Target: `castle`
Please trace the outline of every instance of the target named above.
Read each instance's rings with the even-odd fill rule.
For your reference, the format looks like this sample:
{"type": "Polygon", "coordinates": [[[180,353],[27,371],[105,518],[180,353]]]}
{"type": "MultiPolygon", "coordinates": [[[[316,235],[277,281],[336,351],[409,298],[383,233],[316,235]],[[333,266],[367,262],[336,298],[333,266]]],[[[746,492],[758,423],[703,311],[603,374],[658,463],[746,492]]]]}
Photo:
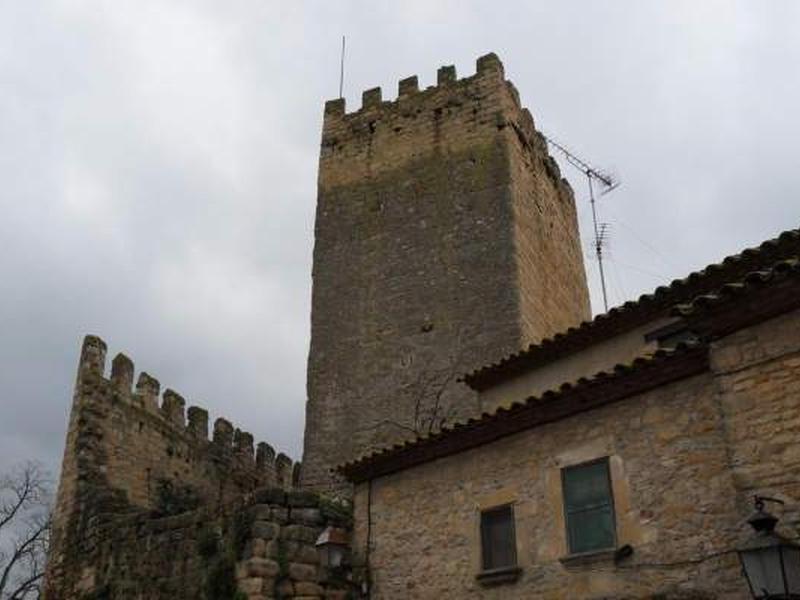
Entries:
{"type": "Polygon", "coordinates": [[[134,380],[134,363],[120,353],[106,374],[106,346],[98,337],[86,336],[81,352],[56,505],[45,592],[49,600],[81,598],[570,598],[752,598],[735,556],[753,494],[784,500],[783,526],[800,524],[800,452],[800,231],[794,230],[591,319],[573,194],[495,54],[478,58],[475,75],[458,80],[453,66],[438,69],[437,85],[420,91],[416,76],[400,81],[396,101],[383,101],[380,88],[364,91],[362,109],[348,114],[342,98],[325,104],[318,185],[306,423],[302,463],[297,463],[219,417],[209,438],[209,415],[143,372],[134,380]],[[326,564],[322,550],[335,539],[348,546],[342,563],[326,564]]]}
{"type": "Polygon", "coordinates": [[[302,481],[314,490],[329,487],[329,469],[368,450],[431,429],[437,422],[464,419],[480,411],[476,396],[464,385],[451,385],[461,373],[591,317],[573,194],[534,128],[530,113],[520,106],[517,90],[504,78],[503,67],[495,55],[479,58],[475,76],[457,80],[454,67],[439,68],[436,87],[419,91],[416,76],[400,81],[397,101],[382,102],[380,89],[365,91],[361,110],[346,115],[343,99],[326,103],[322,137],[314,254],[311,345],[308,368],[308,403],[302,481]]]}

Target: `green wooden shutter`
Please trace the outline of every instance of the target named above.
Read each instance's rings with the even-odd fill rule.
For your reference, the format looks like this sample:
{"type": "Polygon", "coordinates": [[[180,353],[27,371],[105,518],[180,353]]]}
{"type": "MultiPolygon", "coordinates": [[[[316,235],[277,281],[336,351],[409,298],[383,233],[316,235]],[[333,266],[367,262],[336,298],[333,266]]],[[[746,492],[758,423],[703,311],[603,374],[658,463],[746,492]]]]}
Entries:
{"type": "Polygon", "coordinates": [[[562,473],[563,491],[569,551],[573,554],[613,548],[615,544],[615,523],[613,501],[607,458],[602,460],[564,469],[562,473]]]}

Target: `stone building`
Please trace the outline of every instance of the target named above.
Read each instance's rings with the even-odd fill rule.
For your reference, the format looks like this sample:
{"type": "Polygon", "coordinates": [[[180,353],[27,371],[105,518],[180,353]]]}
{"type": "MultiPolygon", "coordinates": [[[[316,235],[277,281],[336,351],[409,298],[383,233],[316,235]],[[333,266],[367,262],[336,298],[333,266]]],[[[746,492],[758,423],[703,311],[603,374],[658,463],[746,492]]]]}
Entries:
{"type": "Polygon", "coordinates": [[[591,320],[573,195],[496,55],[479,58],[475,74],[458,80],[452,67],[439,69],[437,85],[420,91],[415,76],[401,81],[396,101],[383,101],[379,88],[366,91],[361,109],[347,114],[343,100],[329,101],[324,110],[315,237],[307,415],[302,466],[219,418],[209,439],[208,414],[142,372],[134,384],[134,363],[119,354],[106,372],[106,346],[98,337],[86,336],[81,352],[55,511],[45,595],[48,600],[102,598],[332,598],[744,599],[750,596],[735,556],[754,493],[785,501],[781,524],[793,538],[800,521],[800,230],[792,230],[591,320]],[[340,566],[327,565],[316,544],[348,538],[350,555],[340,566]]]}
{"type": "Polygon", "coordinates": [[[479,393],[485,413],[432,434],[352,461],[339,469],[356,486],[354,553],[371,568],[373,598],[751,598],[735,552],[749,531],[743,524],[756,493],[785,501],[784,534],[796,539],[800,509],[800,230],[795,230],[724,261],[466,376],[464,381],[479,393]]]}

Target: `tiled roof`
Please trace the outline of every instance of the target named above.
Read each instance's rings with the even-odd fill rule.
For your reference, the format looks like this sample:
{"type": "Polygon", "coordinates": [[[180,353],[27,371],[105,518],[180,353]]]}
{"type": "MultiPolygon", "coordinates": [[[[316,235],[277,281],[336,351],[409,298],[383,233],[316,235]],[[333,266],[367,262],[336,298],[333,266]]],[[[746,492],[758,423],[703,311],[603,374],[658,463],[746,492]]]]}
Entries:
{"type": "Polygon", "coordinates": [[[682,319],[686,327],[707,341],[722,337],[759,322],[800,309],[800,253],[796,256],[779,261],[769,267],[757,270],[748,274],[738,282],[729,282],[713,292],[696,297],[691,302],[674,306],[670,314],[682,319]]]}
{"type": "Polygon", "coordinates": [[[796,256],[777,262],[768,268],[748,273],[741,281],[727,283],[711,293],[695,297],[691,302],[674,306],[670,313],[674,316],[693,317],[760,289],[767,284],[775,284],[782,280],[795,279],[800,279],[800,257],[796,256]]]}
{"type": "Polygon", "coordinates": [[[776,238],[764,242],[757,247],[747,249],[691,274],[685,278],[672,281],[669,285],[658,287],[653,293],[640,296],[638,300],[628,302],[577,326],[532,345],[495,363],[480,368],[464,376],[463,381],[478,391],[485,389],[498,382],[582,349],[601,340],[617,335],[661,316],[667,316],[674,305],[690,301],[694,298],[711,292],[780,260],[800,255],[800,228],[783,232],[776,238]]]}
{"type": "MultiPolygon", "coordinates": [[[[704,342],[681,343],[674,350],[660,349],[651,356],[638,358],[628,365],[616,365],[613,370],[600,372],[590,378],[582,378],[573,384],[565,383],[560,388],[495,411],[443,429],[438,432],[381,450],[340,466],[336,469],[354,483],[394,472],[485,444],[509,435],[632,396],[676,380],[705,371],[708,367],[708,347],[704,342]]],[[[689,277],[712,277],[714,272],[724,272],[726,279],[714,290],[699,294],[682,304],[675,304],[663,313],[686,319],[688,324],[701,326],[703,340],[708,341],[742,327],[800,307],[800,248],[796,247],[800,238],[800,230],[787,232],[755,249],[746,251],[689,277]],[[746,272],[737,281],[730,274],[742,271],[731,266],[745,264],[758,263],[759,268],[746,272]],[[768,264],[768,258],[777,254],[785,257],[768,264]]]]}
{"type": "Polygon", "coordinates": [[[436,433],[387,448],[340,466],[336,469],[352,482],[360,482],[482,445],[512,434],[625,398],[665,384],[706,370],[708,366],[707,347],[697,343],[684,343],[671,350],[658,350],[652,356],[639,358],[629,365],[617,365],[610,371],[603,371],[590,378],[582,378],[573,384],[566,383],[557,390],[551,390],[537,397],[532,396],[520,403],[515,403],[509,408],[500,408],[492,413],[485,413],[479,418],[444,428],[436,433]]]}

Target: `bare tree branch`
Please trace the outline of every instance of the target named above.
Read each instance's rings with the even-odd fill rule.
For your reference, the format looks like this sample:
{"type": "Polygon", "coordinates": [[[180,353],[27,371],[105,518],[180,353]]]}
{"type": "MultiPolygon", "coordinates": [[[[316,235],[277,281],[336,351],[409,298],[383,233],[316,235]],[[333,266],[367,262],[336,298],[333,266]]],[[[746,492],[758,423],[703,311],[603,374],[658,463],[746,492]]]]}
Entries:
{"type": "Polygon", "coordinates": [[[43,551],[46,551],[46,546],[42,543],[47,536],[50,528],[50,520],[48,515],[31,521],[28,527],[16,538],[13,551],[0,576],[0,594],[4,593],[5,589],[9,583],[13,572],[25,563],[29,566],[37,567],[42,562],[39,558],[43,551]]]}
{"type": "Polygon", "coordinates": [[[388,419],[384,419],[368,426],[357,429],[354,431],[357,433],[375,430],[385,425],[387,425],[401,429],[402,429],[411,433],[417,433],[416,429],[388,419]]]}
{"type": "Polygon", "coordinates": [[[42,469],[35,463],[27,463],[0,477],[0,528],[2,532],[0,539],[0,600],[22,600],[38,596],[50,537],[49,481],[42,469]]]}
{"type": "Polygon", "coordinates": [[[37,463],[29,462],[14,470],[10,473],[0,478],[0,526],[0,530],[14,520],[18,513],[39,502],[45,494],[45,479],[37,463]]]}
{"type": "Polygon", "coordinates": [[[408,394],[412,396],[413,410],[410,416],[410,423],[403,423],[391,420],[385,420],[376,424],[371,428],[376,428],[387,423],[406,431],[412,432],[417,436],[428,435],[439,429],[452,420],[457,414],[456,408],[452,406],[445,409],[445,401],[447,394],[463,367],[462,363],[465,348],[464,331],[460,329],[452,342],[452,354],[444,361],[439,360],[439,365],[444,365],[437,368],[431,364],[425,369],[419,371],[414,382],[403,386],[408,394]]]}

